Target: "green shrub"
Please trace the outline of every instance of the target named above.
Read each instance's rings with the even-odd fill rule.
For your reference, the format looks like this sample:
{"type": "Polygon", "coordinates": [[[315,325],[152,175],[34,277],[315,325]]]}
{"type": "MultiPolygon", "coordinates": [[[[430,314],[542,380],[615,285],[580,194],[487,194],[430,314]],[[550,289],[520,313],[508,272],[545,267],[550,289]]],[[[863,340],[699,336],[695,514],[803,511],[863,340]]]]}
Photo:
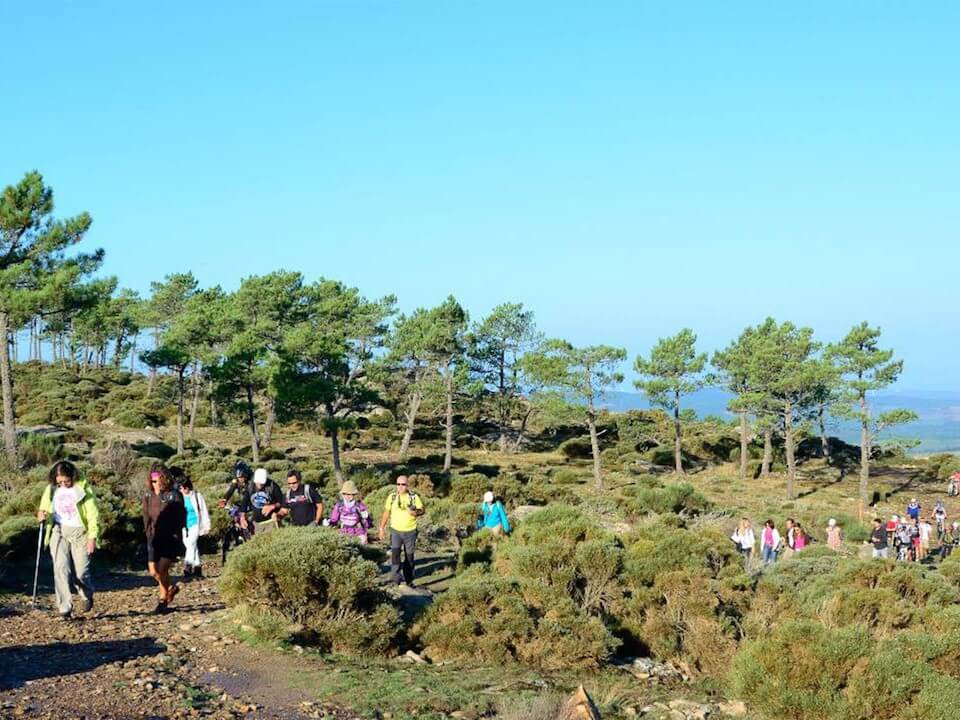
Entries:
{"type": "Polygon", "coordinates": [[[569,460],[578,459],[587,459],[592,458],[592,447],[590,439],[585,437],[576,437],[563,442],[558,448],[558,452],[564,457],[569,460]]]}
{"type": "Polygon", "coordinates": [[[464,475],[455,475],[451,477],[448,492],[448,497],[456,502],[462,503],[469,502],[480,503],[485,492],[491,490],[509,506],[517,504],[518,500],[523,498],[523,488],[518,479],[514,476],[502,474],[492,478],[480,473],[471,473],[464,475]]]}
{"type": "Polygon", "coordinates": [[[857,627],[832,630],[811,621],[788,622],[772,631],[769,636],[747,643],[735,657],[730,678],[731,690],[735,696],[745,701],[752,710],[767,718],[805,720],[818,719],[827,720],[854,717],[844,690],[848,684],[851,673],[861,659],[870,655],[873,643],[866,631],[857,627]]]}
{"type": "Polygon", "coordinates": [[[224,602],[229,606],[243,606],[280,617],[302,626],[304,637],[326,652],[381,655],[395,647],[400,630],[400,615],[383,593],[375,589],[379,569],[376,563],[366,558],[376,556],[376,550],[356,544],[335,531],[315,528],[285,528],[268,534],[258,535],[232,552],[224,569],[220,587],[224,602]]]}
{"type": "Polygon", "coordinates": [[[678,483],[664,486],[647,484],[629,487],[624,490],[625,500],[624,504],[627,511],[635,515],[650,513],[662,514],[669,513],[683,513],[687,515],[695,515],[709,509],[711,503],[689,483],[678,483]]]}
{"type": "Polygon", "coordinates": [[[0,558],[4,563],[33,557],[36,551],[39,524],[35,516],[27,515],[18,515],[0,521],[0,558]]]}
{"type": "Polygon", "coordinates": [[[536,582],[499,578],[475,568],[456,579],[445,593],[441,594],[414,629],[424,646],[424,652],[434,661],[457,660],[489,664],[500,664],[513,661],[544,670],[561,670],[595,668],[602,664],[619,644],[598,619],[587,615],[563,593],[536,582]]]}
{"type": "Polygon", "coordinates": [[[570,468],[558,468],[551,473],[550,478],[551,482],[558,484],[576,484],[581,483],[584,481],[576,471],[570,468]]]}
{"type": "Polygon", "coordinates": [[[20,439],[18,446],[18,453],[22,463],[28,467],[41,466],[48,466],[61,457],[62,449],[62,441],[60,437],[47,434],[29,433],[20,439]]]}

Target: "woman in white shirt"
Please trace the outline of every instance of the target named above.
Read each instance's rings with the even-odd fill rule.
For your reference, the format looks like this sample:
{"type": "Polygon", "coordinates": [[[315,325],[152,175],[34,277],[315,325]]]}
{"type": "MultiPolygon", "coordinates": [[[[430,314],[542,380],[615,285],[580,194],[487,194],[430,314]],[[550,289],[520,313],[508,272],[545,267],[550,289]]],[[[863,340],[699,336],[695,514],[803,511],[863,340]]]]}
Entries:
{"type": "Polygon", "coordinates": [[[750,521],[743,517],[739,523],[737,528],[731,536],[732,539],[738,551],[744,559],[745,565],[752,553],[756,543],[755,535],[750,525],[750,521]]]}

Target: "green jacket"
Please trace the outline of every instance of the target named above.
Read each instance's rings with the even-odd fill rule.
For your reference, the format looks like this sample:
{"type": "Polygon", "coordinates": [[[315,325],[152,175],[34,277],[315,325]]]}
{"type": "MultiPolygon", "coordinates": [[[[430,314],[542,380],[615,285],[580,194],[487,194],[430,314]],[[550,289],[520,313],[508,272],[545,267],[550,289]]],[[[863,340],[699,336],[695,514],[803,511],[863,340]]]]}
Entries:
{"type": "MultiPolygon", "coordinates": [[[[73,484],[84,493],[77,506],[79,515],[88,539],[99,541],[100,532],[99,517],[99,512],[94,494],[85,481],[79,480],[73,484]]],[[[52,502],[52,486],[48,484],[44,490],[38,509],[47,513],[47,524],[44,541],[45,546],[49,545],[53,527],[52,517],[53,513],[52,502]]]]}

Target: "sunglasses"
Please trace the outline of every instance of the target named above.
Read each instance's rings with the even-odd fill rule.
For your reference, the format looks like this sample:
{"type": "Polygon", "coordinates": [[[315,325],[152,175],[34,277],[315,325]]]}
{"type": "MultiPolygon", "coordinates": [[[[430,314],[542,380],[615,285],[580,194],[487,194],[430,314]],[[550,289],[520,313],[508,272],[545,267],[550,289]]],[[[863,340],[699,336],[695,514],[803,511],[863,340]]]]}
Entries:
{"type": "Polygon", "coordinates": [[[406,487],[408,486],[407,483],[397,483],[397,486],[400,487],[406,487]]]}

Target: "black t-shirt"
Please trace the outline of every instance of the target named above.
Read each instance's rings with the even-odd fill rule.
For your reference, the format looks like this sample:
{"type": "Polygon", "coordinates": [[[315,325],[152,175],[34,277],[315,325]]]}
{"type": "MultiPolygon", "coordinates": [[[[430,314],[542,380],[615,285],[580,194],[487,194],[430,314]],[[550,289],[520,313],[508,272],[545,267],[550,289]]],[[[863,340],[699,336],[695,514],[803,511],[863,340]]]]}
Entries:
{"type": "Polygon", "coordinates": [[[872,545],[876,549],[885,549],[888,547],[887,534],[885,528],[881,526],[880,528],[875,528],[872,533],[871,538],[872,545]]]}
{"type": "Polygon", "coordinates": [[[284,506],[289,509],[291,522],[294,526],[307,526],[316,519],[316,507],[323,501],[316,489],[308,484],[301,483],[299,487],[295,490],[288,488],[284,500],[284,506]]]}
{"type": "MultiPolygon", "coordinates": [[[[262,486],[253,485],[249,492],[249,503],[253,513],[255,522],[261,522],[267,519],[262,512],[262,508],[267,505],[276,504],[281,504],[283,501],[282,493],[278,486],[272,481],[268,480],[267,483],[262,486]]],[[[275,517],[275,512],[268,517],[275,517]]]]}

